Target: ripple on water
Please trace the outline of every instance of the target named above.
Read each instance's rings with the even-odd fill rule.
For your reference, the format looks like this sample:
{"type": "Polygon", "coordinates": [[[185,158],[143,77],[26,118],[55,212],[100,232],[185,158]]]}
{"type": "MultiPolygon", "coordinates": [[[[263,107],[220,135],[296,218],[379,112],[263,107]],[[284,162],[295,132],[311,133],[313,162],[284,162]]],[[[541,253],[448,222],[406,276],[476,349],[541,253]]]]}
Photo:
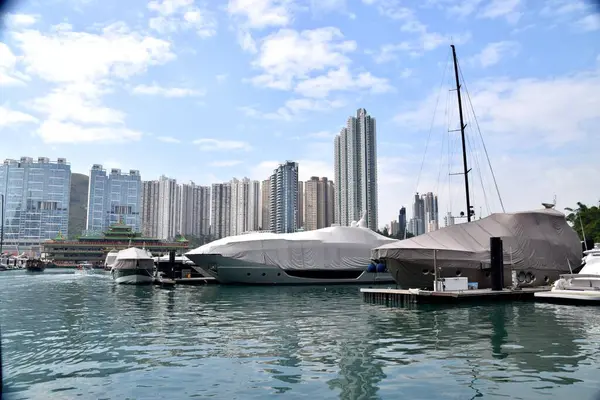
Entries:
{"type": "Polygon", "coordinates": [[[167,291],[151,287],[118,286],[102,273],[89,276],[57,272],[32,276],[16,273],[1,276],[0,293],[5,385],[11,399],[44,398],[60,399],[87,398],[187,398],[204,397],[252,399],[273,397],[285,393],[294,397],[354,399],[388,398],[435,399],[467,399],[486,395],[518,399],[535,399],[543,396],[589,398],[598,386],[597,364],[600,360],[600,317],[582,307],[573,312],[560,306],[522,303],[450,308],[431,307],[389,308],[362,303],[355,287],[268,287],[180,287],[167,291]]]}

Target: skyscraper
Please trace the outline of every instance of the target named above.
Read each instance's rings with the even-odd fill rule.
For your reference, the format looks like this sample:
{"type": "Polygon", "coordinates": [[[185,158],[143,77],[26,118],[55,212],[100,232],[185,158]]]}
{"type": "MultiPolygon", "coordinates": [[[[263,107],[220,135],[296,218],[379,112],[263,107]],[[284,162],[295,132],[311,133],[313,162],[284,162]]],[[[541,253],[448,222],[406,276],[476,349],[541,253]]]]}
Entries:
{"type": "Polygon", "coordinates": [[[90,171],[90,182],[88,192],[88,211],[86,227],[88,231],[103,232],[111,225],[117,223],[124,223],[138,233],[141,229],[141,221],[142,185],[139,171],[131,170],[127,173],[122,173],[120,169],[113,168],[108,175],[102,165],[94,164],[90,171]]]}
{"type": "Polygon", "coordinates": [[[261,192],[261,222],[260,229],[265,231],[270,229],[270,217],[269,213],[270,207],[270,180],[268,179],[262,181],[261,192]]]}
{"type": "Polygon", "coordinates": [[[280,165],[274,171],[270,178],[270,230],[275,233],[288,233],[295,232],[297,228],[298,208],[298,202],[297,198],[298,192],[298,163],[290,161],[280,165]]]}
{"type": "Polygon", "coordinates": [[[366,222],[368,227],[373,230],[377,230],[377,162],[376,139],[376,127],[375,118],[368,115],[365,109],[357,109],[357,115],[348,119],[347,124],[334,139],[334,161],[335,201],[336,207],[334,218],[343,226],[349,226],[352,221],[357,221],[362,217],[362,213],[366,211],[366,222]]]}
{"type": "Polygon", "coordinates": [[[179,218],[181,204],[180,197],[180,192],[176,180],[163,176],[159,177],[159,199],[158,222],[158,238],[165,239],[171,239],[180,233],[179,218]]]}
{"type": "Polygon", "coordinates": [[[437,195],[434,195],[431,191],[426,194],[420,195],[417,192],[414,197],[413,210],[413,217],[410,222],[410,231],[416,236],[428,232],[436,231],[439,227],[438,202],[437,195]]]}
{"type": "Polygon", "coordinates": [[[305,230],[312,230],[319,229],[330,226],[334,223],[333,217],[334,215],[334,200],[333,196],[334,190],[333,183],[326,178],[311,177],[305,184],[305,230]]]}
{"type": "Polygon", "coordinates": [[[4,198],[4,249],[20,247],[21,250],[39,246],[42,241],[55,238],[60,232],[63,236],[68,236],[68,226],[71,168],[64,157],[51,162],[47,157],[39,157],[36,162],[30,157],[21,157],[20,160],[7,159],[0,167],[0,193],[4,198]]]}
{"type": "Polygon", "coordinates": [[[402,206],[399,211],[398,226],[398,230],[399,238],[404,238],[405,236],[407,219],[406,221],[406,207],[402,206]]]}
{"type": "Polygon", "coordinates": [[[160,188],[159,181],[154,180],[152,181],[142,181],[142,188],[141,217],[142,232],[144,236],[154,238],[158,237],[159,216],[159,192],[160,188]]]}
{"type": "Polygon", "coordinates": [[[231,235],[231,201],[232,197],[231,190],[231,184],[229,183],[212,184],[211,209],[211,235],[216,239],[226,237],[231,235]]]}
{"type": "Polygon", "coordinates": [[[297,202],[298,200],[297,211],[298,214],[297,219],[297,228],[299,229],[303,227],[305,223],[304,219],[305,217],[304,192],[305,194],[304,182],[300,181],[298,181],[298,185],[297,202]]]}
{"type": "Polygon", "coordinates": [[[238,235],[245,232],[258,230],[259,224],[260,186],[259,181],[251,181],[247,178],[240,180],[234,178],[231,182],[231,235],[238,235]]]}
{"type": "Polygon", "coordinates": [[[196,185],[193,181],[188,184],[181,184],[179,187],[180,194],[179,221],[179,233],[183,235],[192,235],[198,237],[208,236],[210,233],[210,187],[196,185]]]}

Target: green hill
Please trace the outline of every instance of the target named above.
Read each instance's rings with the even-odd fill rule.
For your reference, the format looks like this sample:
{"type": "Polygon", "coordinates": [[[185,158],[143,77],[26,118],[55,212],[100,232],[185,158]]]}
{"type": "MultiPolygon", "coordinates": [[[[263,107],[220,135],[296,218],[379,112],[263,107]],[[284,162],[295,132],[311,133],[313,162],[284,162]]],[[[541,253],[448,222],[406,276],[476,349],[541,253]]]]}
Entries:
{"type": "Polygon", "coordinates": [[[88,194],[89,178],[87,175],[76,173],[72,173],[71,178],[70,198],[69,209],[69,238],[75,238],[80,235],[85,228],[86,223],[88,194]]]}

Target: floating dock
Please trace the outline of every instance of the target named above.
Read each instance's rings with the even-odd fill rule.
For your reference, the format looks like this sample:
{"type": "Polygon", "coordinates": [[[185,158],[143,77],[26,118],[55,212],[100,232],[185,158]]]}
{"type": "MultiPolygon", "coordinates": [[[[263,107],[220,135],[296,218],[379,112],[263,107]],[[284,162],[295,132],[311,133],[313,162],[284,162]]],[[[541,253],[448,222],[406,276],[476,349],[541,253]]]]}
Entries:
{"type": "Polygon", "coordinates": [[[468,303],[479,303],[487,301],[530,301],[534,300],[534,294],[540,292],[549,291],[551,287],[537,287],[535,288],[505,289],[495,291],[491,289],[476,289],[457,291],[433,291],[414,289],[387,289],[361,288],[360,291],[364,300],[371,303],[388,305],[389,306],[400,306],[410,304],[445,304],[468,303]]]}

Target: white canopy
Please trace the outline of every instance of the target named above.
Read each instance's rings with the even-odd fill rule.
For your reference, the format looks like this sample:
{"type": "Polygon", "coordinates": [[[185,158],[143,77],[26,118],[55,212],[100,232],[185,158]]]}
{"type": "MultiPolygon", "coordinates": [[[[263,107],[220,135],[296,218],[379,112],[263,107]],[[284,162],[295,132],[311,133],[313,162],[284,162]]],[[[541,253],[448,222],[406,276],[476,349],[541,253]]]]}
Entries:
{"type": "Polygon", "coordinates": [[[202,254],[218,254],[222,256],[255,263],[278,266],[284,269],[311,269],[334,268],[338,269],[359,268],[365,269],[369,265],[371,249],[378,246],[396,241],[363,227],[347,227],[335,226],[317,230],[283,234],[267,233],[253,233],[223,238],[204,245],[190,251],[185,255],[202,254]]]}
{"type": "Polygon", "coordinates": [[[476,221],[455,225],[409,239],[397,241],[375,248],[372,252],[372,259],[393,259],[410,262],[432,260],[432,251],[437,249],[438,260],[447,259],[469,261],[489,262],[490,257],[489,250],[490,237],[499,237],[503,239],[504,262],[535,269],[555,269],[564,270],[567,266],[567,260],[573,265],[577,265],[581,259],[581,243],[577,234],[567,223],[564,214],[552,208],[532,211],[511,213],[497,213],[476,221]]]}
{"type": "Polygon", "coordinates": [[[153,260],[152,258],[145,249],[141,249],[133,247],[122,250],[117,253],[117,260],[153,260]]]}

